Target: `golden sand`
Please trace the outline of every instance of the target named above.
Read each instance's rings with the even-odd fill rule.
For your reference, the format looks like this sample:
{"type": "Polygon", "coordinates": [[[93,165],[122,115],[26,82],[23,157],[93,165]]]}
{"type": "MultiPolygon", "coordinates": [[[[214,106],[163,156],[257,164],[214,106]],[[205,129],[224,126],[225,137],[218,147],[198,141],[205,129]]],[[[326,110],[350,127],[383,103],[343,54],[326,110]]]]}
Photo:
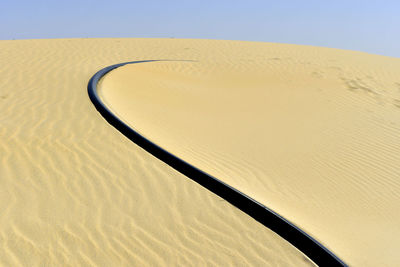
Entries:
{"type": "MultiPolygon", "coordinates": [[[[146,59],[190,59],[205,60],[216,67],[236,67],[237,57],[230,58],[233,53],[241,52],[244,59],[253,59],[252,46],[271,46],[267,44],[190,40],[127,39],[72,39],[68,40],[40,40],[0,41],[0,182],[0,265],[7,266],[166,266],[217,265],[296,266],[312,264],[304,255],[284,240],[240,211],[142,150],[109,125],[94,108],[87,95],[87,82],[94,73],[105,66],[127,61],[146,59]]],[[[172,77],[181,71],[192,77],[190,65],[171,63],[138,66],[145,75],[159,68],[172,77]]],[[[161,109],[170,103],[161,95],[148,99],[155,109],[161,109]]],[[[251,181],[248,176],[241,176],[243,162],[238,162],[227,175],[238,171],[236,176],[229,176],[233,183],[238,176],[251,181]]],[[[389,207],[381,201],[388,199],[377,194],[378,206],[383,212],[389,207]]],[[[171,81],[158,74],[153,79],[169,86],[171,81]]],[[[154,123],[154,114],[141,113],[142,118],[154,123]]],[[[279,186],[275,190],[284,193],[292,189],[279,186]]],[[[182,85],[191,87],[194,83],[182,80],[182,85]]],[[[318,199],[310,196],[310,208],[318,199]]],[[[242,183],[244,189],[248,190],[252,184],[242,183]]],[[[269,194],[265,198],[278,199],[269,194]]],[[[211,141],[209,151],[214,152],[211,141]]],[[[166,133],[165,138],[175,137],[166,133]]],[[[338,211],[342,207],[339,198],[338,211]]],[[[170,112],[178,111],[171,106],[170,112]]],[[[266,184],[273,183],[261,178],[266,184]]],[[[239,63],[240,69],[247,66],[239,63]]],[[[193,153],[204,153],[204,149],[193,153]]],[[[301,212],[295,212],[294,219],[301,212]]]]}
{"type": "Polygon", "coordinates": [[[111,72],[102,79],[100,94],[111,110],[140,133],[168,151],[204,171],[220,179],[274,210],[306,231],[346,262],[356,266],[396,266],[400,264],[400,143],[400,59],[342,50],[304,46],[247,42],[191,41],[187,40],[182,50],[176,49],[175,59],[194,61],[166,61],[127,65],[111,72]]]}

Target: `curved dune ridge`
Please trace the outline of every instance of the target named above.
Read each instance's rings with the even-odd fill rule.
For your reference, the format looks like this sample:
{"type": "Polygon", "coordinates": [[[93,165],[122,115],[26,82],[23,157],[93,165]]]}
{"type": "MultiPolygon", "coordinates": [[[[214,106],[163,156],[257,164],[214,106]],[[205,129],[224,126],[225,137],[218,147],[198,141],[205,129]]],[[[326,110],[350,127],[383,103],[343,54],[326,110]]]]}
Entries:
{"type": "Polygon", "coordinates": [[[99,112],[107,121],[133,142],[154,156],[201,185],[230,203],[278,234],[308,256],[317,264],[330,265],[346,265],[343,261],[306,233],[281,216],[265,206],[239,191],[218,179],[208,174],[170,153],[149,140],[133,129],[119,118],[107,107],[99,96],[97,86],[100,81],[106,74],[115,69],[123,66],[127,64],[135,64],[153,62],[158,60],[143,60],[116,64],[109,66],[98,71],[90,80],[88,84],[88,95],[94,105],[99,112]]]}
{"type": "Polygon", "coordinates": [[[371,266],[392,266],[400,264],[397,251],[400,246],[400,182],[400,138],[400,59],[334,49],[276,44],[227,42],[218,49],[204,50],[204,57],[191,57],[196,61],[153,62],[123,66],[108,73],[99,84],[100,96],[109,109],[137,132],[181,159],[230,185],[282,215],[310,234],[350,265],[371,266]]]}
{"type": "Polygon", "coordinates": [[[126,138],[106,122],[94,108],[87,96],[86,83],[96,71],[106,66],[125,61],[148,59],[192,59],[197,60],[214,55],[218,59],[220,50],[234,50],[261,44],[251,43],[197,40],[119,39],[67,39],[63,40],[38,40],[0,41],[0,58],[3,63],[0,67],[0,189],[0,266],[26,266],[61,265],[65,266],[192,265],[225,265],[290,266],[313,265],[311,261],[286,241],[242,212],[153,157],[126,138]]]}
{"type": "Polygon", "coordinates": [[[128,64],[141,64],[151,62],[161,61],[159,60],[145,60],[114,64],[100,70],[92,77],[88,83],[88,94],[91,101],[102,116],[113,126],[133,142],[154,156],[201,185],[230,203],[278,234],[289,242],[305,254],[318,265],[341,266],[347,265],[340,259],[316,240],[289,221],[270,209],[234,188],[177,157],[143,136],[124,122],[110,110],[99,96],[98,89],[98,85],[100,81],[106,74],[115,69],[128,64]]]}

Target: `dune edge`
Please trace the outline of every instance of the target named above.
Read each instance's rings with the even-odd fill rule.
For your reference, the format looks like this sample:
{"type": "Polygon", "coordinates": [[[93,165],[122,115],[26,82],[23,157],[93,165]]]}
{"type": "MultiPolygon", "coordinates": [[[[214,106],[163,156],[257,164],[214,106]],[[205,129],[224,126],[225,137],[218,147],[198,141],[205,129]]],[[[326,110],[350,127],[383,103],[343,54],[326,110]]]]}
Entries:
{"type": "Polygon", "coordinates": [[[89,98],[103,118],[130,140],[146,151],[165,163],[171,167],[215,194],[221,197],[254,219],[279,235],[303,253],[318,265],[328,264],[338,266],[347,266],[341,259],[315,239],[289,221],[265,206],[225,183],[193,166],[181,159],[175,156],[139,134],[113,114],[107,107],[100,98],[97,92],[97,85],[101,78],[111,71],[117,68],[125,65],[158,61],[166,61],[164,60],[141,60],[115,64],[104,68],[100,70],[90,79],[87,87],[89,98]]]}

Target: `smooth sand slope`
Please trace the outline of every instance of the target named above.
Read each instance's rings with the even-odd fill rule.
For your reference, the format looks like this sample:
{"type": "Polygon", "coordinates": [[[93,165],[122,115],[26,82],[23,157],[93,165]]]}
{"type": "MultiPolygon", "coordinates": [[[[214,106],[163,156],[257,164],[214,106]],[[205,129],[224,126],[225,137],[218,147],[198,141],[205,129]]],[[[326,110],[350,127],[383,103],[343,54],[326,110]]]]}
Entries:
{"type": "Polygon", "coordinates": [[[400,59],[334,49],[265,43],[208,41],[210,42],[189,42],[179,59],[191,59],[195,62],[156,62],[127,65],[112,71],[103,78],[99,91],[103,100],[111,110],[140,133],[168,151],[227,183],[279,213],[313,236],[347,263],[358,266],[400,266],[400,179],[400,59]]]}
{"type": "Polygon", "coordinates": [[[145,59],[201,59],[205,53],[219,61],[219,51],[226,46],[241,47],[242,43],[226,42],[179,40],[136,39],[74,39],[70,40],[46,40],[0,41],[0,163],[0,265],[7,266],[126,266],[217,265],[296,266],[312,264],[304,255],[280,237],[224,201],[143,151],[106,122],[94,108],[87,95],[86,87],[89,79],[97,70],[109,65],[126,61],[145,59]]]}

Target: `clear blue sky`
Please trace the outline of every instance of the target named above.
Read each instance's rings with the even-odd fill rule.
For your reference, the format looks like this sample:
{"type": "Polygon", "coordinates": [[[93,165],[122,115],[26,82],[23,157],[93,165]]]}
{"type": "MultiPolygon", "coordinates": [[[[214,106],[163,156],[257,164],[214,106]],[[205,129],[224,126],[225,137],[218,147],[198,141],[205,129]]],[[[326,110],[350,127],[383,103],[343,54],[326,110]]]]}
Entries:
{"type": "Polygon", "coordinates": [[[0,0],[0,39],[62,38],[83,37],[162,37],[246,40],[315,45],[363,51],[371,53],[400,57],[400,0],[336,0],[311,0],[293,1],[279,0],[272,1],[264,0],[201,0],[180,0],[111,0],[107,1],[99,0],[0,0]]]}

